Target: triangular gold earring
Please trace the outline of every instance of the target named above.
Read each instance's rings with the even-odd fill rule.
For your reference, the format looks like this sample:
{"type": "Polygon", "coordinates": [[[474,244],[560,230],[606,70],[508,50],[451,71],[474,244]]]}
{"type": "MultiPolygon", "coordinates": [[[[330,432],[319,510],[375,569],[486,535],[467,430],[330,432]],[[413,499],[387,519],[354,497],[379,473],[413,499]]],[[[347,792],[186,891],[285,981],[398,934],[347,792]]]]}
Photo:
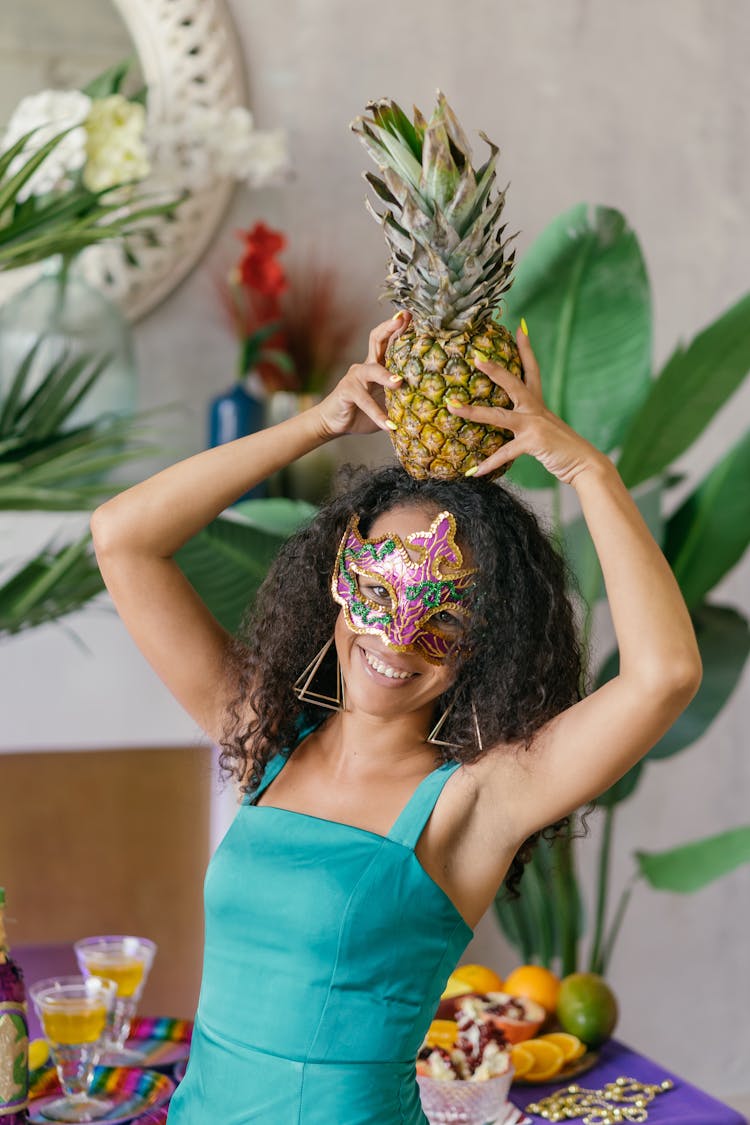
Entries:
{"type": "Polygon", "coordinates": [[[345,689],[338,654],[336,660],[336,696],[334,697],[311,690],[311,684],[331,646],[334,642],[333,635],[304,670],[293,686],[293,690],[298,699],[334,711],[342,711],[346,709],[345,689]]]}
{"type": "Polygon", "coordinates": [[[480,753],[484,754],[484,749],[476,706],[474,701],[472,698],[471,706],[477,744],[480,753]]]}
{"type": "Polygon", "coordinates": [[[432,745],[444,747],[451,749],[461,749],[458,745],[454,743],[444,741],[437,738],[450,713],[455,705],[455,695],[451,702],[442,714],[427,737],[427,742],[432,745]]]}

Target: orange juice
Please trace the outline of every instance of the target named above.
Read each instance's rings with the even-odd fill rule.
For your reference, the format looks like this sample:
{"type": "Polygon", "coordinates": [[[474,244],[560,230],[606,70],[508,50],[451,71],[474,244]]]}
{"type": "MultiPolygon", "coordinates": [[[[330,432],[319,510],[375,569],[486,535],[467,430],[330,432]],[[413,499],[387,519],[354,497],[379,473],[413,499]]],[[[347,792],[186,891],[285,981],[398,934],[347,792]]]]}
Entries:
{"type": "Polygon", "coordinates": [[[119,953],[114,955],[98,952],[86,958],[85,962],[88,973],[92,975],[113,981],[117,988],[117,994],[121,997],[130,997],[134,995],[141,983],[144,973],[144,962],[135,958],[124,957],[119,953]]]}
{"type": "Polygon", "coordinates": [[[107,1010],[105,1006],[87,1004],[79,1000],[57,1000],[43,1007],[40,1013],[45,1034],[52,1043],[59,1045],[73,1045],[96,1042],[101,1036],[107,1022],[107,1010]]]}

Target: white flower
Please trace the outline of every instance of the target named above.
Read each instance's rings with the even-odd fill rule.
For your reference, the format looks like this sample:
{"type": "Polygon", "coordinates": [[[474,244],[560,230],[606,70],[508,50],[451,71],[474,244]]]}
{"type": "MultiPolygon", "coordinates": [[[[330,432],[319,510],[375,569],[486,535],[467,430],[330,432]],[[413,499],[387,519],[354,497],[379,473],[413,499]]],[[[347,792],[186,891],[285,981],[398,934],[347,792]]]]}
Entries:
{"type": "Polygon", "coordinates": [[[290,173],[290,162],[286,134],[283,130],[252,132],[240,161],[238,153],[234,174],[236,178],[241,179],[254,188],[281,182],[290,173]]]}
{"type": "Polygon", "coordinates": [[[232,177],[246,182],[254,188],[281,179],[290,167],[285,134],[282,130],[267,132],[254,130],[252,116],[246,108],[238,106],[219,117],[206,134],[206,142],[212,154],[212,161],[218,175],[232,177]]]}
{"type": "Polygon", "coordinates": [[[12,163],[8,171],[11,176],[17,172],[35,152],[56,135],[66,129],[71,130],[58,144],[16,195],[20,203],[32,195],[41,195],[69,184],[85,163],[87,135],[83,124],[91,108],[91,99],[79,91],[63,91],[47,90],[22,99],[12,117],[0,144],[4,152],[32,129],[36,129],[23,151],[12,163]]]}
{"type": "Polygon", "coordinates": [[[181,182],[192,190],[206,189],[217,179],[231,178],[247,182],[252,188],[279,181],[289,172],[289,160],[285,133],[281,131],[263,132],[254,130],[252,116],[246,108],[237,106],[225,112],[198,106],[182,119],[162,122],[149,133],[152,160],[160,178],[168,180],[168,169],[179,166],[181,182]]]}
{"type": "Polygon", "coordinates": [[[144,139],[145,123],[145,111],[139,103],[129,101],[119,93],[93,102],[86,122],[87,140],[87,160],[83,175],[84,185],[92,191],[100,191],[126,182],[142,180],[150,173],[150,166],[144,139]]]}

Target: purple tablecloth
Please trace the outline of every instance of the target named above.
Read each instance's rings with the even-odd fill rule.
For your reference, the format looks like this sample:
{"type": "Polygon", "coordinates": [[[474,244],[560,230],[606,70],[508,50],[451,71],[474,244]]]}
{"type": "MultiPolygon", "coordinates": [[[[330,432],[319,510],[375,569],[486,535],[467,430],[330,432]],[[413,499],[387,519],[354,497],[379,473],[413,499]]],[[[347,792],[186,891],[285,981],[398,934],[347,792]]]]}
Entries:
{"type": "MultiPolygon", "coordinates": [[[[637,1053],[615,1040],[611,1040],[600,1049],[600,1058],[595,1067],[573,1080],[583,1088],[599,1088],[620,1076],[626,1076],[644,1082],[657,1084],[667,1078],[674,1080],[674,1089],[659,1095],[648,1105],[648,1125],[740,1125],[747,1125],[747,1120],[737,1112],[673,1074],[657,1063],[637,1053]]],[[[513,1086],[510,1101],[522,1108],[564,1088],[559,1082],[531,1087],[513,1086]]],[[[544,1121],[541,1117],[530,1115],[534,1123],[544,1121]]]]}

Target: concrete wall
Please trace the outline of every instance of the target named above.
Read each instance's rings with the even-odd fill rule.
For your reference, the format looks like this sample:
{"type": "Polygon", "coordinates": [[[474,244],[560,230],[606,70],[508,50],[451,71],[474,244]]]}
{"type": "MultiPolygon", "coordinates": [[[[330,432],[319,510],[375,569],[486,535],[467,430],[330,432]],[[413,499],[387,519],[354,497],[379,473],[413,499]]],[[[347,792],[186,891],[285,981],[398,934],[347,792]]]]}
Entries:
{"type": "MultiPolygon", "coordinates": [[[[642,239],[654,290],[656,363],[748,289],[750,146],[750,74],[746,63],[750,10],[744,0],[599,0],[487,0],[354,3],[349,0],[234,0],[231,7],[247,62],[250,101],[260,126],[289,128],[296,180],[282,189],[238,194],[212,252],[180,289],[137,327],[142,405],[183,402],[181,441],[187,454],[202,445],[205,401],[231,381],[233,349],[216,311],[212,275],[236,253],[232,230],[261,218],[286,230],[292,242],[324,245],[363,304],[363,325],[381,318],[376,300],[385,261],[380,231],[363,210],[365,153],[346,127],[369,99],[386,94],[428,109],[439,85],[469,130],[483,129],[503,147],[500,177],[512,180],[507,209],[511,227],[520,228],[519,253],[556,213],[581,200],[621,207],[642,239]]],[[[687,898],[636,890],[610,974],[622,1007],[621,1037],[719,1096],[750,1094],[750,993],[746,931],[750,867],[687,898]]],[[[98,613],[73,622],[93,651],[87,656],[56,628],[14,641],[0,651],[0,678],[5,694],[1,739],[6,749],[81,744],[182,744],[199,735],[156,681],[118,625],[98,613]]],[[[704,741],[678,758],[650,766],[635,798],[619,813],[615,841],[615,893],[631,873],[633,849],[657,850],[747,821],[748,765],[744,738],[750,705],[746,680],[704,741]]],[[[679,466],[692,482],[746,429],[750,403],[747,386],[679,466]]],[[[488,915],[468,955],[507,971],[515,960],[488,915]]],[[[749,607],[750,567],[745,561],[716,592],[716,601],[749,607]]],[[[580,847],[582,865],[592,886],[595,830],[580,847]]],[[[372,459],[386,451],[374,440],[372,459]]],[[[352,359],[364,348],[365,328],[352,359]]]]}

